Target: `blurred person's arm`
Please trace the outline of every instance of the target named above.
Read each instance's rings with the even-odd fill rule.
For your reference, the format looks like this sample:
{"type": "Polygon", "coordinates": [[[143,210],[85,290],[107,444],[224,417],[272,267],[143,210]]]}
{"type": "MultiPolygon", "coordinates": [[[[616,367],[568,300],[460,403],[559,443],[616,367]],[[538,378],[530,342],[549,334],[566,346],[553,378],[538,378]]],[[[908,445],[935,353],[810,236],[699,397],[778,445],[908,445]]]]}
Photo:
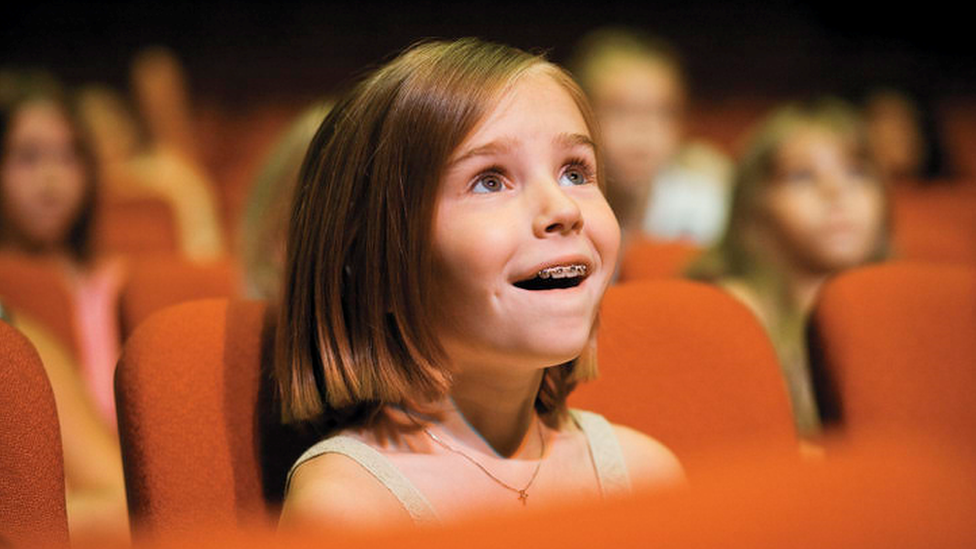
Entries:
{"type": "Polygon", "coordinates": [[[133,169],[144,185],[166,199],[172,206],[178,227],[180,246],[183,255],[189,259],[200,260],[216,259],[224,253],[223,233],[219,220],[217,201],[211,181],[194,166],[175,153],[159,148],[131,163],[133,169]]]}

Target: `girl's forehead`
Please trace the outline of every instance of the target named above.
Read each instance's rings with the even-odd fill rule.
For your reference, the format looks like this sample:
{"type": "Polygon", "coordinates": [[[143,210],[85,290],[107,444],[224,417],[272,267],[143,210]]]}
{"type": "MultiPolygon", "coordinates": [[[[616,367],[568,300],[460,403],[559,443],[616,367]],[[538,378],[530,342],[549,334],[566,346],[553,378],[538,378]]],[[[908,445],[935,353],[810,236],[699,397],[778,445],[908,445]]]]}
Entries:
{"type": "Polygon", "coordinates": [[[589,128],[579,106],[564,83],[543,65],[530,68],[501,89],[487,106],[484,114],[458,148],[461,149],[478,141],[499,134],[516,132],[509,137],[519,138],[517,131],[532,128],[555,131],[568,131],[572,126],[573,132],[589,134],[589,128]]]}

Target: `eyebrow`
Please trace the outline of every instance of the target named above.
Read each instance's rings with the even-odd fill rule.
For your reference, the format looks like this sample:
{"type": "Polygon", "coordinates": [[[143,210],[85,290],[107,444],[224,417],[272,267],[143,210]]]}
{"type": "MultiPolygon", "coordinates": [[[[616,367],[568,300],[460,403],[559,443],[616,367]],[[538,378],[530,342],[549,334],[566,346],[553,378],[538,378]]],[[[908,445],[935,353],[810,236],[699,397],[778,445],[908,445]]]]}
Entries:
{"type": "Polygon", "coordinates": [[[557,145],[565,148],[588,147],[595,152],[596,150],[596,144],[589,136],[582,134],[561,133],[554,138],[553,142],[557,145]]]}
{"type": "Polygon", "coordinates": [[[483,156],[491,156],[507,152],[514,148],[519,144],[519,140],[515,138],[503,138],[498,140],[473,148],[448,162],[448,167],[451,167],[476,157],[483,156]]]}
{"type": "MultiPolygon", "coordinates": [[[[449,161],[447,165],[449,168],[473,158],[481,156],[491,156],[507,152],[521,144],[519,138],[501,138],[501,139],[470,149],[459,156],[449,161]]],[[[595,152],[596,146],[593,140],[587,135],[575,133],[560,133],[553,138],[553,143],[557,146],[563,148],[589,147],[595,152]]]]}

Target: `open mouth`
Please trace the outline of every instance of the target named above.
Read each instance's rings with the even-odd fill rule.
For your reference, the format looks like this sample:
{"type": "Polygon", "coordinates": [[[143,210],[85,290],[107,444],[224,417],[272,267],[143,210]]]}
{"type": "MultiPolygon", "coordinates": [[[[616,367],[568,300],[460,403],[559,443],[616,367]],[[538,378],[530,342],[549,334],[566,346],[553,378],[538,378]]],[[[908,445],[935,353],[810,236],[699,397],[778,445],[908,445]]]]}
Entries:
{"type": "Polygon", "coordinates": [[[564,289],[576,287],[582,283],[588,275],[588,267],[583,264],[573,264],[548,267],[538,271],[534,277],[527,279],[515,282],[514,285],[519,288],[526,290],[545,290],[564,289]]]}

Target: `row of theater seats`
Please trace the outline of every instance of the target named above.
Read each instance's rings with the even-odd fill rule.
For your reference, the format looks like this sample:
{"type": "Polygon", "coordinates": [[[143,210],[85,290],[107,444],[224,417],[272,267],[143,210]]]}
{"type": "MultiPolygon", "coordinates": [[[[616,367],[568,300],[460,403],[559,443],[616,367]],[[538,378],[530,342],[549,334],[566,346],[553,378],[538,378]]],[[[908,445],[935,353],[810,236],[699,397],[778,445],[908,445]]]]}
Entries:
{"type": "MultiPolygon", "coordinates": [[[[229,259],[200,263],[182,259],[174,255],[147,254],[140,257],[133,257],[127,263],[125,280],[119,298],[119,319],[122,338],[127,339],[137,325],[155,311],[183,301],[213,297],[232,297],[240,294],[240,277],[236,267],[229,259]]],[[[74,321],[76,316],[71,295],[59,270],[48,263],[32,261],[19,256],[0,254],[0,294],[6,306],[27,316],[49,329],[55,337],[69,349],[78,351],[74,321]]]]}
{"type": "MultiPolygon", "coordinates": [[[[732,530],[738,520],[749,523],[744,540],[784,541],[775,536],[804,535],[854,546],[861,535],[868,541],[889,540],[895,531],[919,541],[939,530],[943,536],[974,535],[973,522],[957,520],[976,511],[974,498],[976,405],[971,389],[975,385],[976,269],[894,263],[850,272],[829,283],[817,305],[813,323],[819,358],[832,383],[842,425],[822,464],[800,464],[786,393],[770,342],[745,307],[712,287],[680,280],[637,281],[610,288],[602,308],[599,346],[600,380],[581,386],[570,399],[573,406],[598,410],[613,420],[651,433],[673,449],[685,465],[694,489],[685,494],[635,497],[614,507],[575,506],[540,513],[536,522],[511,516],[505,529],[482,521],[463,526],[466,532],[504,543],[514,531],[547,546],[552,540],[597,540],[600,531],[628,547],[652,540],[690,540],[732,530]],[[913,512],[934,519],[891,526],[889,518],[907,518],[913,512]],[[720,525],[704,535],[692,522],[720,525]],[[850,528],[850,539],[829,530],[850,528]]],[[[130,510],[141,535],[180,536],[272,519],[281,496],[285,470],[311,441],[308,435],[279,426],[269,371],[275,317],[263,302],[215,299],[185,303],[166,309],[142,322],[127,343],[116,374],[118,413],[130,510]]],[[[63,488],[56,418],[44,374],[30,345],[4,325],[0,333],[4,364],[0,403],[14,420],[3,429],[4,490],[0,497],[0,523],[64,533],[63,488]]],[[[365,546],[365,539],[339,537],[339,546],[365,546]]],[[[426,542],[406,535],[407,545],[426,542]]]]}
{"type": "MultiPolygon", "coordinates": [[[[197,519],[227,523],[267,512],[280,497],[281,474],[310,440],[276,426],[267,371],[272,321],[263,304],[230,300],[179,306],[148,322],[128,344],[121,363],[119,405],[131,506],[138,523],[152,532],[191,530],[197,519]],[[206,451],[188,454],[192,446],[206,451]]],[[[892,219],[895,256],[947,266],[890,265],[851,273],[829,284],[814,315],[814,346],[833,383],[837,414],[850,441],[865,441],[887,434],[897,438],[911,432],[937,433],[937,443],[950,448],[973,432],[973,399],[961,389],[972,387],[976,298],[972,271],[947,265],[976,265],[976,193],[964,187],[894,193],[892,219]]],[[[674,280],[643,283],[639,280],[674,278],[699,250],[683,244],[642,242],[631,246],[620,269],[623,283],[609,291],[601,317],[600,357],[604,381],[580,387],[571,404],[601,411],[613,420],[654,434],[677,452],[693,477],[714,470],[716,456],[726,459],[743,448],[764,448],[763,456],[780,455],[796,461],[787,401],[769,343],[750,315],[738,304],[712,288],[674,280]]],[[[124,232],[101,240],[134,257],[120,306],[121,324],[126,338],[155,311],[191,299],[238,296],[237,275],[230,262],[199,265],[148,252],[166,248],[163,230],[151,247],[138,238],[126,243],[124,232]]],[[[44,500],[47,488],[59,486],[57,433],[44,427],[52,413],[29,414],[26,410],[50,410],[42,390],[36,397],[4,396],[3,409],[37,422],[7,428],[3,471],[35,486],[18,492],[19,480],[4,483],[2,524],[18,524],[10,505],[32,510],[21,522],[26,525],[63,517],[63,495],[44,500]],[[18,449],[46,467],[16,465],[18,449]],[[52,477],[39,478],[37,470],[51,471],[52,477]]],[[[37,319],[74,347],[71,302],[55,274],[41,267],[0,257],[0,291],[8,305],[37,319]]],[[[3,334],[4,388],[20,390],[23,374],[44,378],[23,365],[31,361],[23,345],[3,334]]],[[[159,230],[160,205],[135,201],[114,210],[117,219],[103,228],[143,219],[159,230]]]]}

